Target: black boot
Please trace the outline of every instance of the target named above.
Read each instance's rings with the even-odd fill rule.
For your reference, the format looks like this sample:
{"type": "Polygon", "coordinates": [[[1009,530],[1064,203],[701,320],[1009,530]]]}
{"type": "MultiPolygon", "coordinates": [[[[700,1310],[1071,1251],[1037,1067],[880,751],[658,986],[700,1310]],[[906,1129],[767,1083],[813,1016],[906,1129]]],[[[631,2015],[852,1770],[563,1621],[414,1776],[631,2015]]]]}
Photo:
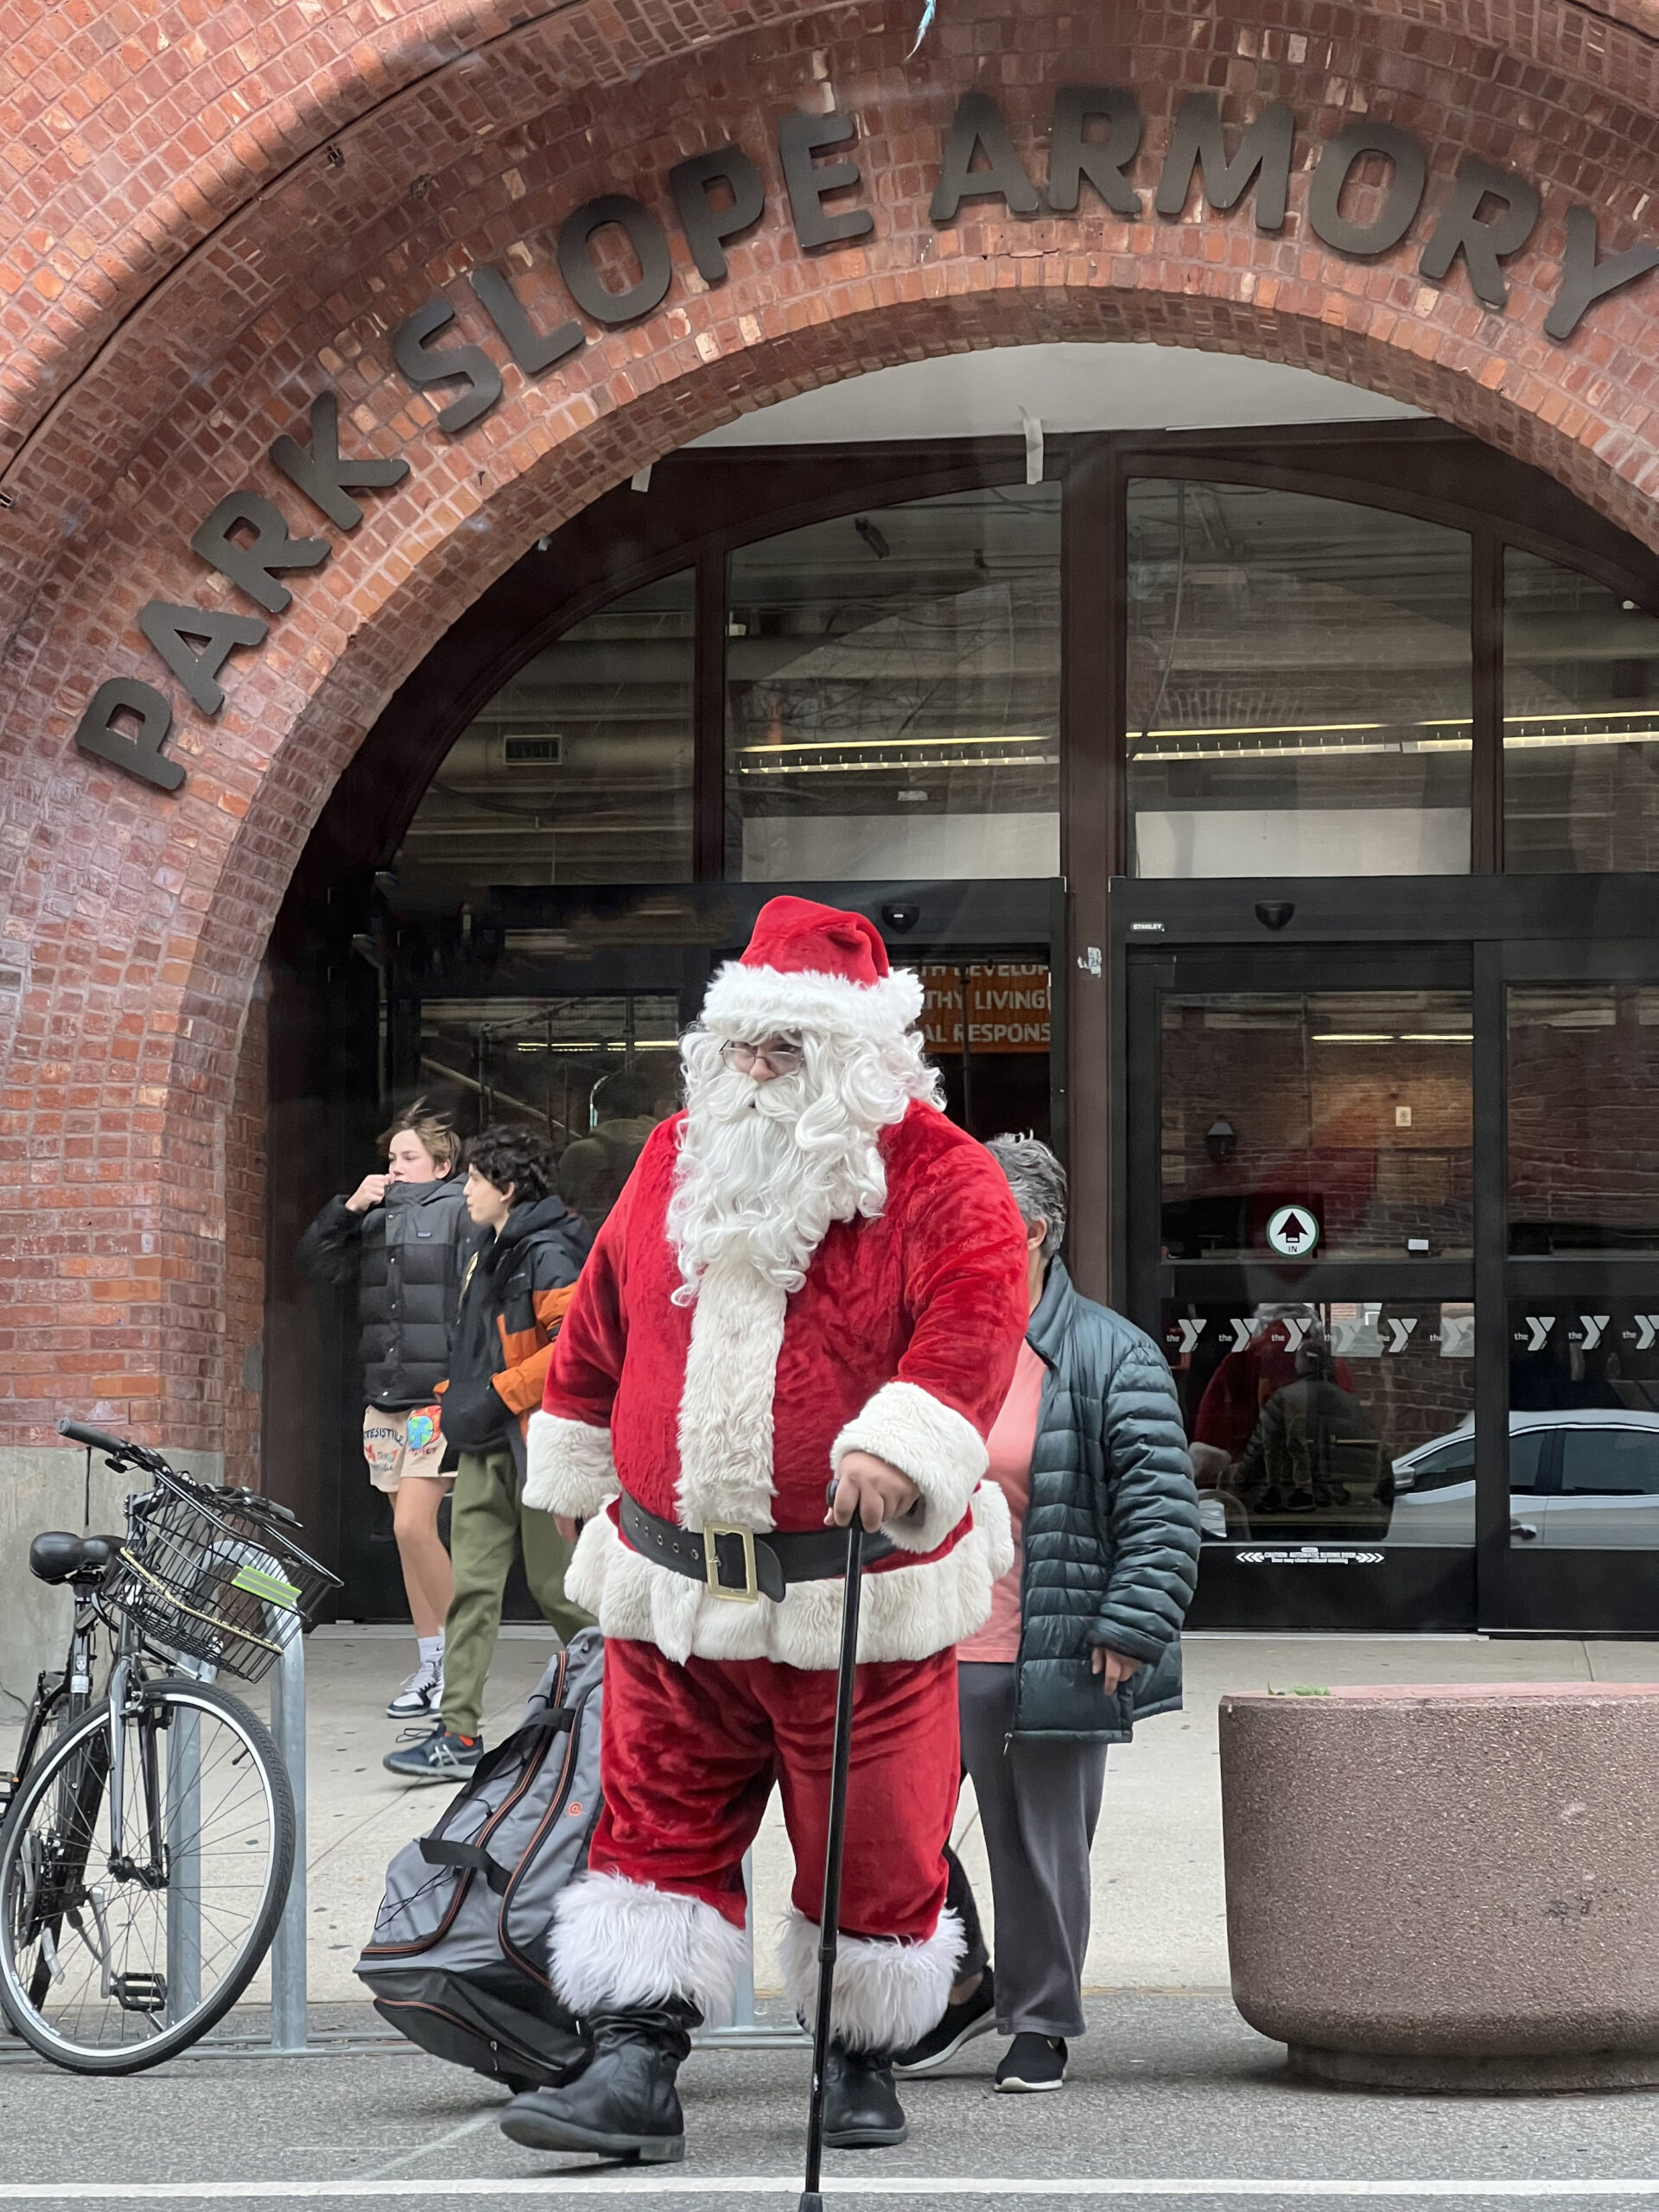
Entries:
{"type": "Polygon", "coordinates": [[[665,2005],[589,2017],[594,2054],[583,2073],[565,2086],[533,2089],[512,2099],[500,2122],[503,2132],[516,2143],[539,2150],[575,2150],[654,2163],[677,2162],[683,2157],[683,2121],[674,2080],[690,2049],[689,2031],[702,2018],[692,2005],[673,2000],[665,2005]]]}
{"type": "Polygon", "coordinates": [[[889,2055],[848,2050],[838,2040],[830,2044],[823,2082],[823,2141],[827,2148],[842,2149],[890,2146],[902,2144],[907,2138],[907,2124],[894,2087],[889,2055]]]}

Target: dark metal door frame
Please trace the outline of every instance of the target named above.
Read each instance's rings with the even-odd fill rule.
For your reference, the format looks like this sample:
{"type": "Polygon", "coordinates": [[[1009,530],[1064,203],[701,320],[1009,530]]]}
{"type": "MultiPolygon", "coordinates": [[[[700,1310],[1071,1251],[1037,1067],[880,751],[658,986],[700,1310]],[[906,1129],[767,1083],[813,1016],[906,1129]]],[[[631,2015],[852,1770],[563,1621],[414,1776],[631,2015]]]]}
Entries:
{"type": "MultiPolygon", "coordinates": [[[[1430,987],[1459,963],[1473,997],[1474,1256],[1472,1262],[1325,1262],[1292,1271],[1302,1287],[1317,1268],[1329,1296],[1344,1297],[1382,1278],[1396,1296],[1474,1297],[1477,1516],[1466,1619],[1338,1618],[1342,1608],[1309,1585],[1301,1617],[1293,1620],[1286,1594],[1262,1587],[1258,1618],[1217,1620],[1217,1626],[1471,1627],[1491,1634],[1652,1635],[1659,1631],[1659,1552],[1516,1550],[1510,1542],[1509,1476],[1509,1304],[1515,1294],[1651,1296],[1659,1263],[1640,1258],[1512,1259],[1508,1253],[1507,992],[1516,983],[1659,982],[1659,918],[1640,880],[1586,877],[1337,881],[1161,883],[1119,878],[1111,887],[1112,1182],[1127,1197],[1114,1217],[1113,1281],[1124,1310],[1156,1336],[1163,1275],[1157,1166],[1160,1107],[1157,1000],[1179,976],[1204,976],[1195,988],[1363,988],[1386,976],[1401,986],[1430,987]],[[1211,963],[1219,953],[1235,982],[1217,985],[1211,963]]],[[[1232,1267],[1214,1273],[1266,1287],[1287,1280],[1283,1269],[1232,1267]]],[[[1208,1578],[1224,1611],[1241,1592],[1219,1592],[1215,1567],[1208,1578]]],[[[1198,1282],[1198,1263],[1181,1262],[1181,1281],[1198,1282]]]]}

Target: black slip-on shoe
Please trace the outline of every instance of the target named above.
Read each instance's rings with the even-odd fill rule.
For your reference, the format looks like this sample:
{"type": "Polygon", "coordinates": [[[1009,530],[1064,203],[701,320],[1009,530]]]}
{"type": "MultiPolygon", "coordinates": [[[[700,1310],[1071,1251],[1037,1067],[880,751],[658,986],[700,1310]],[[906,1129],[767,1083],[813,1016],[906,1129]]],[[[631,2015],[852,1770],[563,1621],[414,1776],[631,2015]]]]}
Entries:
{"type": "Polygon", "coordinates": [[[962,2001],[949,2005],[940,2020],[928,2034],[892,2059],[892,2069],[896,2075],[906,2078],[941,2069],[971,2040],[989,2032],[995,2027],[996,2005],[993,1968],[988,1965],[983,1970],[979,1986],[962,2001]]]}
{"type": "Polygon", "coordinates": [[[998,2092],[1028,2093],[1058,2090],[1065,2082],[1068,2054],[1065,2040],[1027,2031],[1016,2034],[996,2071],[994,2086],[998,2092]]]}
{"type": "Polygon", "coordinates": [[[895,2146],[907,2139],[907,2122],[893,2086],[891,2063],[885,2054],[847,2050],[839,2042],[830,2044],[824,2073],[823,2139],[826,2147],[836,2149],[895,2146]]]}
{"type": "Polygon", "coordinates": [[[683,2158],[683,2121],[674,2080],[690,2048],[688,2029],[699,2016],[688,2005],[671,2002],[659,2007],[598,2016],[588,2023],[594,2042],[594,2056],[582,2074],[561,2086],[537,2088],[514,2096],[499,2123],[508,2139],[533,2149],[578,2151],[647,2163],[675,2163],[683,2158]]]}

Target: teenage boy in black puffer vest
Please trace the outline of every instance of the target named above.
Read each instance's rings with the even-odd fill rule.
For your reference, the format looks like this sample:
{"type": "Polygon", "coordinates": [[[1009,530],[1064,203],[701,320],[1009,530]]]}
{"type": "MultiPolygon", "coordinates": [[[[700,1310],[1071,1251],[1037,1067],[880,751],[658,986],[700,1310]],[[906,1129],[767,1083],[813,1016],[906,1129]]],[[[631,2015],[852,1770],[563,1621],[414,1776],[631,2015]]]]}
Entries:
{"type": "Polygon", "coordinates": [[[540,1406],[553,1344],[593,1236],[552,1189],[555,1160],[543,1140],[521,1125],[497,1125],[483,1130],[467,1147],[466,1204],[481,1239],[462,1282],[448,1380],[442,1394],[443,1433],[460,1453],[452,1505],[451,1544],[455,1592],[446,1622],[442,1715],[432,1732],[385,1757],[388,1770],[416,1783],[451,1783],[474,1770],[484,1751],[480,1724],[485,1686],[499,1628],[504,1593],[516,1551],[522,1548],[527,1580],[543,1616],[567,1639],[590,1619],[563,1596],[570,1544],[551,1514],[522,1510],[525,1422],[540,1406]]]}

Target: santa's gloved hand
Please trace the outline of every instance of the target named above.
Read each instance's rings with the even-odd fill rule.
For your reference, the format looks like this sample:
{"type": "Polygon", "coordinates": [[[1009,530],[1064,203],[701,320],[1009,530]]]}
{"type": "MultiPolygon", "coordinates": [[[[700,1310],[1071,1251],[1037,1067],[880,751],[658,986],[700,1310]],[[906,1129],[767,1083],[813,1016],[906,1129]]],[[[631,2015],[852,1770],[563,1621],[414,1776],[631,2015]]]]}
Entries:
{"type": "Polygon", "coordinates": [[[824,1526],[848,1527],[856,1511],[867,1533],[875,1533],[886,1521],[899,1518],[912,1510],[920,1501],[920,1491],[906,1474],[874,1455],[859,1450],[845,1453],[836,1468],[836,1481],[824,1526]]]}

